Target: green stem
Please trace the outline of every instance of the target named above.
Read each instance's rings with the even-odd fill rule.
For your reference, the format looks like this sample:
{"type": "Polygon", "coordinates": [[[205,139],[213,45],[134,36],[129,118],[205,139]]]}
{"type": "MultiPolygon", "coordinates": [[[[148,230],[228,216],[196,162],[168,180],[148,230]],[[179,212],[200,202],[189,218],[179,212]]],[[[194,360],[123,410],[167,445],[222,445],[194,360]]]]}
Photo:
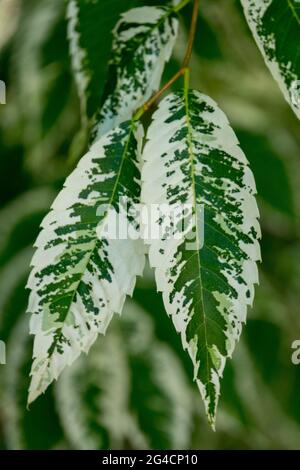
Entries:
{"type": "Polygon", "coordinates": [[[185,68],[184,71],[184,88],[185,94],[189,89],[190,73],[190,72],[189,68],[185,68]]]}

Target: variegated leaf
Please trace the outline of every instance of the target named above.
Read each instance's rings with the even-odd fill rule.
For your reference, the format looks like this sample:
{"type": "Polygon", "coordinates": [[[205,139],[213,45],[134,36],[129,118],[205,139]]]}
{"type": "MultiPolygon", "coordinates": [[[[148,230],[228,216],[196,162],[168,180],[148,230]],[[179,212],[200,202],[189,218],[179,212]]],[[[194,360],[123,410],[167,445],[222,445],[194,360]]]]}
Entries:
{"type": "Polygon", "coordinates": [[[75,78],[80,99],[83,116],[90,119],[99,108],[104,85],[107,65],[111,46],[111,31],[118,20],[120,14],[126,10],[133,7],[138,2],[135,0],[69,0],[67,12],[68,24],[68,34],[70,45],[70,51],[75,78]],[[96,30],[99,34],[94,34],[96,30]]]}
{"type": "Polygon", "coordinates": [[[140,240],[127,237],[105,235],[109,224],[113,224],[116,217],[128,224],[128,230],[138,229],[136,219],[130,210],[140,199],[140,174],[138,166],[139,143],[142,139],[142,129],[133,122],[129,120],[107,134],[91,147],[90,151],[82,158],[77,167],[67,179],[64,188],[53,203],[51,211],[42,222],[42,230],[35,245],[37,249],[32,261],[33,268],[27,284],[31,291],[28,310],[31,314],[31,333],[35,335],[34,348],[34,361],[31,372],[32,376],[29,397],[29,403],[43,392],[52,381],[56,379],[65,366],[72,363],[82,351],[87,352],[99,333],[104,333],[114,313],[121,313],[126,295],[132,293],[137,275],[142,273],[144,262],[143,246],[140,240]],[[123,200],[126,200],[127,208],[123,208],[123,200]]]}
{"type": "Polygon", "coordinates": [[[180,91],[165,98],[161,103],[148,132],[148,141],[144,150],[144,158],[142,200],[149,206],[153,204],[168,204],[169,210],[174,212],[184,204],[186,209],[190,208],[190,218],[181,212],[175,222],[163,210],[155,222],[161,229],[160,237],[149,239],[150,247],[149,256],[151,265],[155,267],[157,285],[163,296],[165,307],[182,339],[183,345],[188,351],[194,364],[195,378],[204,401],[210,422],[214,426],[217,404],[220,391],[220,381],[226,360],[232,353],[241,331],[242,324],[246,318],[246,307],[253,301],[254,285],[258,280],[256,261],[260,259],[258,211],[254,195],[256,191],[254,178],[236,138],[224,114],[210,98],[196,91],[180,91]],[[199,204],[204,218],[203,228],[198,215],[199,204]]]}
{"type": "Polygon", "coordinates": [[[192,407],[190,390],[180,363],[169,347],[156,340],[152,320],[136,303],[128,302],[124,309],[122,317],[113,323],[106,336],[98,339],[87,358],[83,357],[64,373],[56,386],[56,393],[58,408],[66,434],[76,449],[123,448],[125,441],[133,448],[167,449],[187,448],[191,432],[192,407]]]}
{"type": "Polygon", "coordinates": [[[300,5],[299,0],[241,0],[247,20],[259,48],[262,53],[267,65],[278,84],[286,99],[291,106],[298,118],[300,119],[300,5]]]}
{"type": "Polygon", "coordinates": [[[110,63],[110,70],[109,85],[113,87],[97,117],[94,133],[96,139],[123,121],[131,118],[133,113],[138,107],[142,106],[159,87],[165,63],[170,58],[177,34],[178,22],[173,8],[169,6],[161,6],[159,7],[142,7],[133,9],[124,13],[113,31],[114,38],[110,63]]]}
{"type": "MultiPolygon", "coordinates": [[[[83,119],[91,119],[99,109],[104,100],[107,96],[109,86],[103,91],[106,80],[107,67],[113,38],[112,31],[118,21],[121,14],[135,7],[138,7],[144,4],[155,4],[155,0],[114,0],[68,0],[67,14],[68,24],[68,33],[71,59],[80,101],[83,119]],[[100,34],[94,34],[95,31],[100,31],[100,34]]],[[[164,5],[173,4],[175,8],[181,0],[164,0],[162,2],[164,5]]],[[[108,82],[111,86],[111,81],[109,78],[108,82]]]]}

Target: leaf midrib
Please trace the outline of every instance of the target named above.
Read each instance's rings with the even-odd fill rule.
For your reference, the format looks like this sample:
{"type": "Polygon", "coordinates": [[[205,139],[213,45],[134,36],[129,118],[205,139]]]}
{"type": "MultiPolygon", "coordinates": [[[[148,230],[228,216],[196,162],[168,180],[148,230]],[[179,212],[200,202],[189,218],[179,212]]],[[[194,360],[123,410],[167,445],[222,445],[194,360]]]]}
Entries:
{"type": "MultiPolygon", "coordinates": [[[[190,121],[189,112],[189,102],[188,89],[185,85],[184,92],[184,96],[186,112],[186,123],[188,132],[187,135],[188,150],[189,154],[190,166],[191,170],[190,174],[192,181],[193,204],[196,212],[197,200],[195,186],[195,172],[194,159],[192,139],[192,129],[190,121]]],[[[209,362],[207,334],[207,316],[205,312],[203,293],[203,286],[201,270],[202,268],[200,257],[200,249],[196,250],[197,256],[197,260],[199,272],[198,279],[200,287],[200,298],[202,306],[205,343],[206,359],[206,370],[208,375],[209,367],[209,362]]],[[[200,246],[199,239],[199,229],[198,231],[197,217],[195,221],[196,241],[196,247],[200,246]]],[[[206,379],[207,379],[206,383],[211,382],[209,377],[207,374],[206,379]]]]}

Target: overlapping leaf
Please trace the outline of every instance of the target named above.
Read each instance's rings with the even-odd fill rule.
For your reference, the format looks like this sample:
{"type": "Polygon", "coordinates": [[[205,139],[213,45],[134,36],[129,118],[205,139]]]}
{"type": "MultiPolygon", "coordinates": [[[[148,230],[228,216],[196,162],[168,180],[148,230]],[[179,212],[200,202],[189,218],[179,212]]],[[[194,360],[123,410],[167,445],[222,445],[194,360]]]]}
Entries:
{"type": "Polygon", "coordinates": [[[32,368],[32,379],[29,397],[29,402],[35,399],[60,373],[65,366],[72,363],[79,355],[81,351],[87,352],[99,333],[104,333],[114,313],[121,312],[126,295],[131,293],[134,287],[136,276],[142,273],[144,262],[143,247],[139,240],[116,236],[104,236],[104,232],[111,221],[120,216],[133,230],[138,228],[130,210],[140,199],[140,176],[138,167],[139,143],[142,137],[142,129],[129,120],[99,140],[81,160],[72,174],[67,178],[64,188],[53,203],[51,211],[42,223],[42,230],[35,244],[37,249],[32,261],[33,268],[27,285],[31,290],[28,309],[31,314],[31,333],[35,334],[34,349],[34,362],[32,368]],[[127,207],[124,211],[123,202],[126,198],[127,207]]]}
{"type": "Polygon", "coordinates": [[[258,211],[254,195],[256,191],[252,173],[224,114],[210,98],[195,91],[185,91],[169,95],[161,103],[148,132],[148,140],[144,152],[143,184],[142,199],[149,206],[153,204],[167,204],[176,219],[162,211],[155,221],[161,230],[160,237],[149,237],[150,249],[149,253],[150,263],[156,268],[156,280],[158,289],[163,292],[164,304],[194,363],[195,377],[204,401],[210,422],[214,425],[217,404],[220,391],[220,382],[226,360],[232,353],[241,331],[242,324],[246,318],[247,305],[253,303],[254,285],[258,280],[256,261],[260,259],[258,211]],[[190,208],[189,218],[184,210],[190,208]]]}
{"type": "Polygon", "coordinates": [[[241,0],[246,17],[255,39],[272,74],[278,83],[286,99],[291,106],[298,118],[300,118],[300,4],[298,0],[241,0]]]}
{"type": "Polygon", "coordinates": [[[112,55],[110,63],[109,85],[111,90],[101,109],[97,118],[94,133],[96,139],[123,121],[131,118],[134,111],[144,103],[159,87],[165,63],[170,57],[175,42],[178,26],[178,21],[172,7],[166,6],[159,7],[142,7],[133,9],[121,15],[121,18],[114,30],[114,38],[112,48],[112,55]]]}

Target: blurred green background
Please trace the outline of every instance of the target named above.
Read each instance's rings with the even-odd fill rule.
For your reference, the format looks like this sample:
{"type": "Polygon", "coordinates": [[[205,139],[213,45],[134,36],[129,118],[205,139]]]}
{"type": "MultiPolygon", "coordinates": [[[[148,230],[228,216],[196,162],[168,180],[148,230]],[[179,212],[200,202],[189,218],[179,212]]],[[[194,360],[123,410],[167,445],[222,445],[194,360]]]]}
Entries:
{"type": "MultiPolygon", "coordinates": [[[[300,337],[299,293],[300,289],[300,235],[299,224],[300,190],[300,142],[299,123],[286,103],[265,65],[246,25],[239,2],[234,0],[202,0],[192,63],[191,85],[215,99],[226,113],[239,138],[256,178],[263,233],[260,284],[242,336],[233,358],[226,366],[215,434],[208,426],[199,394],[192,380],[192,365],[163,307],[161,297],[155,290],[152,271],[146,267],[144,279],[139,279],[133,301],[129,301],[121,318],[115,318],[105,338],[101,337],[87,357],[83,357],[64,373],[58,382],[26,410],[32,342],[28,329],[26,278],[39,225],[64,181],[86,148],[87,136],[81,125],[79,101],[72,76],[66,35],[65,0],[0,0],[0,78],[7,84],[7,103],[0,106],[0,339],[7,343],[7,365],[0,365],[0,447],[4,449],[77,449],[137,448],[170,449],[300,449],[300,365],[293,365],[291,343],[300,337]]],[[[99,77],[99,103],[102,93],[111,39],[110,31],[120,12],[133,4],[156,4],[162,2],[113,0],[99,26],[99,58],[95,60],[99,77]]],[[[185,48],[190,11],[187,7],[181,15],[181,32],[173,57],[166,71],[166,78],[177,68],[185,48]]]]}

